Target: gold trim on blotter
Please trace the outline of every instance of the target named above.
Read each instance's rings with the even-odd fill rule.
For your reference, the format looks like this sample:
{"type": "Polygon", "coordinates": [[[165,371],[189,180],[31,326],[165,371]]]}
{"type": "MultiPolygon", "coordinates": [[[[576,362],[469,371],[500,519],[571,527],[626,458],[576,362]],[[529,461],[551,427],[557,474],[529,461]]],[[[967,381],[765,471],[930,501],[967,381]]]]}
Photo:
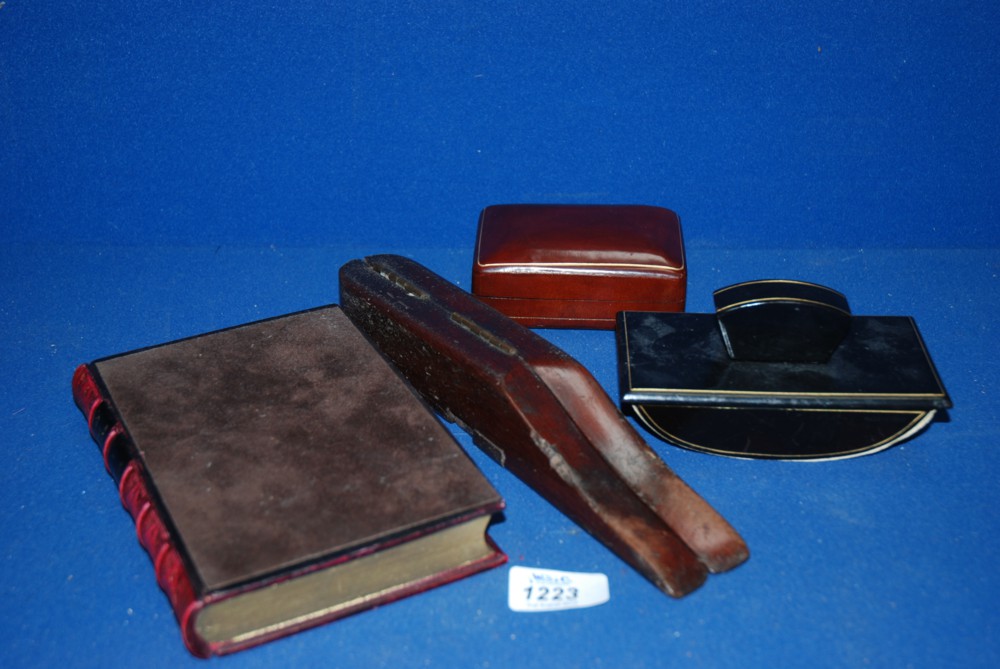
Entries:
{"type": "Polygon", "coordinates": [[[782,297],[770,297],[745,300],[740,302],[732,303],[718,309],[716,314],[723,314],[729,311],[747,304],[756,304],[768,302],[791,302],[816,305],[828,308],[850,316],[852,312],[840,308],[829,303],[815,300],[784,296],[782,297]]]}
{"type": "Polygon", "coordinates": [[[855,457],[878,452],[894,445],[908,436],[917,432],[933,419],[937,411],[907,410],[824,409],[778,407],[772,408],[750,407],[708,407],[697,405],[674,405],[669,408],[690,408],[714,410],[761,410],[839,413],[872,413],[902,415],[913,414],[913,420],[889,437],[865,447],[852,450],[826,453],[814,456],[808,455],[784,455],[753,452],[737,452],[711,448],[682,439],[661,426],[649,416],[644,406],[636,404],[633,408],[637,417],[650,431],[666,441],[700,452],[729,457],[748,459],[797,460],[817,462],[855,457]]]}
{"type": "Polygon", "coordinates": [[[835,293],[847,300],[847,296],[839,291],[817,283],[798,280],[780,279],[763,279],[761,280],[750,280],[727,286],[714,291],[713,295],[721,294],[731,290],[753,284],[769,284],[776,283],[800,285],[818,288],[835,293]]]}

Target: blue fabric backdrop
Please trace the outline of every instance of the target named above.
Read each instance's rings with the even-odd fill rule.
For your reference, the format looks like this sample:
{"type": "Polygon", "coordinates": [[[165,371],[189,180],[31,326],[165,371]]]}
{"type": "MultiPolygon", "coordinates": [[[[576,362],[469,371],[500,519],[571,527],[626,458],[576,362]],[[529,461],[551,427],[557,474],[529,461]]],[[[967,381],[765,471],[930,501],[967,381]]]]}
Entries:
{"type": "MultiPolygon", "coordinates": [[[[827,464],[749,462],[693,454],[649,438],[666,460],[745,535],[754,554],[747,564],[681,601],[669,600],[456,434],[508,501],[509,513],[493,533],[515,564],[609,574],[613,599],[589,611],[528,615],[507,610],[505,568],[232,657],[229,666],[648,667],[776,666],[991,667],[999,665],[996,497],[998,275],[1000,267],[999,5],[993,2],[424,2],[158,3],[6,0],[0,4],[0,349],[5,466],[0,471],[0,666],[61,666],[194,666],[68,391],[74,365],[101,356],[337,300],[336,268],[356,256],[390,251],[412,256],[467,289],[477,213],[484,205],[514,202],[644,203],[673,208],[682,218],[689,255],[689,310],[710,311],[712,289],[737,281],[776,276],[817,281],[846,292],[856,313],[914,315],[956,405],[949,418],[915,440],[870,458],[827,464]]],[[[613,337],[609,332],[544,332],[588,367],[613,396],[617,393],[613,337]]]]}

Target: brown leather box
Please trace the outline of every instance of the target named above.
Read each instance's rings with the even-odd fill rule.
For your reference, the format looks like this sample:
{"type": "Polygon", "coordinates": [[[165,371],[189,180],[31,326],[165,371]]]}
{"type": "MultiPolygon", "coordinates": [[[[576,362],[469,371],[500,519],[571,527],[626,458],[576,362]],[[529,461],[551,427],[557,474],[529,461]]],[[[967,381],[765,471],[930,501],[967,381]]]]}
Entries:
{"type": "Polygon", "coordinates": [[[472,279],[472,291],[478,298],[527,327],[614,329],[616,313],[627,310],[683,312],[686,292],[686,267],[679,217],[672,211],[660,207],[636,205],[490,205],[480,215],[472,279]]]}

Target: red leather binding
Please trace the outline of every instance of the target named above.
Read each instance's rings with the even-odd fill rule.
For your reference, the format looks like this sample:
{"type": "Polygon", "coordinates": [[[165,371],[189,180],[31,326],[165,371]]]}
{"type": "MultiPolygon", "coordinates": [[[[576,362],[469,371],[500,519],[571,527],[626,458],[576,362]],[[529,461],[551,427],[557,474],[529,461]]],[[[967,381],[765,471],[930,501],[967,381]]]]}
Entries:
{"type": "Polygon", "coordinates": [[[87,365],[81,363],[74,372],[72,383],[73,394],[75,402],[86,418],[88,427],[93,433],[94,423],[94,414],[103,399],[100,391],[87,365]]]}
{"type": "MultiPolygon", "coordinates": [[[[200,608],[189,576],[182,560],[151,497],[139,464],[133,460],[127,464],[118,482],[119,494],[123,505],[134,521],[139,542],[151,558],[158,583],[167,596],[176,617],[181,626],[184,642],[192,653],[200,657],[208,657],[211,651],[192,631],[194,613],[200,608]]],[[[72,384],[74,400],[87,419],[90,431],[101,448],[106,467],[110,470],[109,453],[116,440],[129,438],[118,420],[109,426],[98,426],[95,421],[99,408],[105,400],[87,365],[80,365],[75,371],[72,384]]]]}
{"type": "Polygon", "coordinates": [[[170,601],[189,651],[201,657],[231,653],[444,584],[506,562],[506,556],[484,535],[485,547],[469,538],[468,553],[457,551],[453,562],[441,562],[434,573],[417,563],[412,572],[391,569],[378,589],[341,600],[336,587],[319,588],[317,600],[300,605],[292,591],[265,592],[275,586],[385,551],[400,550],[391,560],[419,560],[420,547],[404,550],[410,542],[501,511],[505,503],[426,408],[335,305],[99,360],[79,367],[73,376],[73,393],[136,528],[137,538],[152,560],[157,581],[170,601]],[[204,494],[204,472],[179,453],[186,443],[196,454],[212,454],[207,460],[239,471],[240,490],[223,499],[204,494]],[[208,609],[256,592],[265,596],[249,605],[272,617],[246,623],[239,612],[205,618],[208,609]],[[314,393],[308,402],[289,404],[265,425],[251,422],[259,407],[269,408],[303,388],[314,393]],[[230,384],[244,382],[238,375],[256,364],[253,379],[268,378],[271,395],[258,401],[260,389],[255,383],[241,396],[230,384]],[[217,385],[187,395],[189,380],[212,370],[217,385]],[[298,434],[304,424],[309,434],[278,450],[274,440],[298,434]],[[213,422],[216,415],[227,410],[245,413],[242,420],[213,422]],[[186,441],[175,416],[185,415],[195,437],[186,441]],[[295,461],[277,473],[272,461],[259,463],[269,455],[295,461]],[[351,471],[352,485],[337,491],[345,471],[351,471]],[[219,445],[234,434],[235,449],[219,445]],[[294,510],[276,522],[274,516],[290,506],[294,510]],[[221,400],[199,415],[202,403],[221,400]],[[387,412],[369,421],[371,408],[387,412]],[[276,494],[254,496],[269,485],[276,494]],[[186,364],[187,373],[168,375],[186,364]],[[303,443],[319,433],[315,446],[303,443]]]}

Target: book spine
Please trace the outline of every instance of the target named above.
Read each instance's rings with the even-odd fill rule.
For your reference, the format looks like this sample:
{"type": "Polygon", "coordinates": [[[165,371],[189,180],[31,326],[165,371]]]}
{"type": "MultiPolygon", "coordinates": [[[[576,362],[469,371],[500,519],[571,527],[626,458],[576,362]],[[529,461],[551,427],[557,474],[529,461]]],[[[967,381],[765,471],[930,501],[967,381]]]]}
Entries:
{"type": "Polygon", "coordinates": [[[206,658],[211,652],[193,630],[194,615],[201,606],[184,563],[151,495],[140,462],[131,457],[128,435],[110,408],[110,402],[104,397],[88,365],[80,365],[74,373],[72,387],[75,402],[86,418],[91,435],[101,450],[106,468],[117,484],[121,501],[135,523],[138,540],[152,560],[157,582],[167,596],[176,617],[181,626],[185,643],[192,653],[206,658]]]}

